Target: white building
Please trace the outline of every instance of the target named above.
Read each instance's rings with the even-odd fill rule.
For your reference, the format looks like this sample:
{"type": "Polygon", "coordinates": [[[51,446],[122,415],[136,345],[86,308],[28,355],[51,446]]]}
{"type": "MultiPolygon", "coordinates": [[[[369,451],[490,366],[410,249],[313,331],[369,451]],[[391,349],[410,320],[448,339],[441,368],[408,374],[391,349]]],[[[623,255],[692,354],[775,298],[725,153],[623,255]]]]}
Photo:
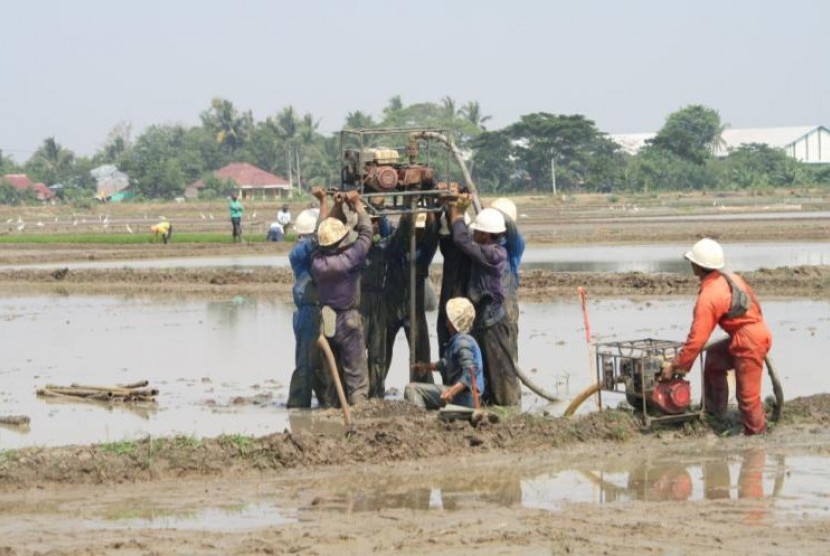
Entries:
{"type": "MultiPolygon", "coordinates": [[[[823,126],[798,126],[790,127],[739,129],[727,129],[722,132],[721,139],[721,144],[715,151],[715,156],[726,156],[731,151],[741,146],[754,143],[766,145],[783,150],[790,156],[802,162],[809,163],[830,163],[830,130],[823,126]]],[[[609,137],[620,145],[623,151],[634,155],[645,145],[646,141],[654,137],[656,133],[635,133],[633,134],[613,134],[609,137]]]]}

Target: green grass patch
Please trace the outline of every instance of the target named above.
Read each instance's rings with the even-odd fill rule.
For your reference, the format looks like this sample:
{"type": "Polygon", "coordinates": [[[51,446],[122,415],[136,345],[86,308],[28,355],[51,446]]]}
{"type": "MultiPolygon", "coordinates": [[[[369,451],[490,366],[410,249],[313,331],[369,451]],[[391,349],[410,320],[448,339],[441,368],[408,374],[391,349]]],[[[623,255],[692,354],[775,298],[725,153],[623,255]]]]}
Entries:
{"type": "Polygon", "coordinates": [[[97,445],[103,452],[116,454],[119,455],[129,455],[135,452],[137,446],[135,442],[129,441],[118,441],[116,442],[104,443],[97,445]]]}

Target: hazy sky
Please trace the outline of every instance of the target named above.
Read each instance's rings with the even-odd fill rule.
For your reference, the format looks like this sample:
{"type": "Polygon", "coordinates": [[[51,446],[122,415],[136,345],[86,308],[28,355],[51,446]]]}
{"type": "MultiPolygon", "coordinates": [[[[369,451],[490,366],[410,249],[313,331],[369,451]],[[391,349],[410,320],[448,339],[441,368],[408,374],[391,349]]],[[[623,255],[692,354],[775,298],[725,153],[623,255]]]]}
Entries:
{"type": "Polygon", "coordinates": [[[820,124],[830,125],[830,0],[593,0],[567,1],[541,0],[291,0],[0,0],[0,149],[22,163],[49,135],[79,154],[89,155],[102,146],[109,130],[122,121],[132,122],[134,137],[149,124],[176,123],[195,124],[214,96],[225,97],[260,120],[290,104],[321,119],[321,131],[339,131],[348,112],[358,109],[378,116],[390,97],[400,93],[405,104],[453,97],[460,104],[476,99],[493,119],[490,128],[500,128],[533,111],[586,115],[607,133],[656,131],[671,111],[695,102],[715,108],[732,128],[820,124]]]}

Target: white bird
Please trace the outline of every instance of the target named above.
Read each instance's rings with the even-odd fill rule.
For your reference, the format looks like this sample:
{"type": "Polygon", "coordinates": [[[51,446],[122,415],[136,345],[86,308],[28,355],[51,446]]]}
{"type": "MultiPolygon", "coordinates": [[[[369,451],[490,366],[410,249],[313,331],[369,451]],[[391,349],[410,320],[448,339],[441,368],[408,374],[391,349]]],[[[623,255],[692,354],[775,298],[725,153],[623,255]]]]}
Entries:
{"type": "Polygon", "coordinates": [[[18,223],[22,223],[23,221],[21,216],[19,214],[17,221],[18,223]]]}
{"type": "Polygon", "coordinates": [[[17,230],[20,231],[22,231],[25,227],[25,223],[22,223],[22,222],[17,226],[17,230]]]}
{"type": "Polygon", "coordinates": [[[9,224],[13,221],[13,218],[8,218],[10,219],[7,219],[6,223],[9,224]]]}
{"type": "Polygon", "coordinates": [[[42,222],[38,221],[36,224],[36,226],[41,227],[45,226],[44,225],[42,222]]]}
{"type": "Polygon", "coordinates": [[[258,213],[254,212],[251,217],[251,219],[255,219],[256,218],[256,214],[258,213]]]}
{"type": "Polygon", "coordinates": [[[126,224],[126,228],[129,233],[132,234],[134,233],[132,229],[129,224],[126,224]]]}
{"type": "Polygon", "coordinates": [[[106,216],[103,221],[104,224],[108,224],[109,220],[109,215],[106,215],[106,216]]]}
{"type": "Polygon", "coordinates": [[[73,226],[77,226],[78,222],[78,220],[76,219],[74,220],[73,221],[73,226]]]}
{"type": "Polygon", "coordinates": [[[59,220],[60,219],[56,216],[54,220],[54,221],[56,224],[59,220]]]}
{"type": "Polygon", "coordinates": [[[86,219],[82,219],[81,221],[84,225],[86,223],[86,219]]]}
{"type": "Polygon", "coordinates": [[[203,220],[207,218],[206,217],[203,213],[200,213],[200,216],[203,220]]]}
{"type": "Polygon", "coordinates": [[[212,221],[214,218],[214,217],[212,213],[209,213],[209,217],[212,221]]]}

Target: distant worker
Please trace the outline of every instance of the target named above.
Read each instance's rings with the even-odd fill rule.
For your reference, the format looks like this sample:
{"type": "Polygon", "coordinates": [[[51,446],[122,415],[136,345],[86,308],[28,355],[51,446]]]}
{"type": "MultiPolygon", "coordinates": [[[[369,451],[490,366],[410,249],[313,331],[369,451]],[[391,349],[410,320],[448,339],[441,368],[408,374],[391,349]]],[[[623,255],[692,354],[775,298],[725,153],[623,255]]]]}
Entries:
{"type": "Polygon", "coordinates": [[[151,232],[154,234],[154,238],[153,238],[155,242],[162,241],[165,245],[169,242],[172,236],[172,230],[173,232],[172,224],[168,221],[162,221],[150,227],[151,232]]]}
{"type": "Polygon", "coordinates": [[[453,238],[455,245],[471,259],[471,265],[468,294],[475,307],[476,317],[472,332],[482,350],[484,365],[484,374],[487,385],[489,403],[501,406],[520,406],[521,392],[515,360],[512,355],[513,338],[505,316],[502,276],[507,264],[507,252],[499,242],[500,236],[506,232],[504,215],[494,208],[485,208],[477,216],[468,229],[473,232],[472,238],[463,219],[465,205],[454,202],[449,207],[453,238]]]}
{"type": "MultiPolygon", "coordinates": [[[[266,236],[266,241],[271,242],[280,242],[284,241],[285,237],[284,229],[283,225],[278,222],[274,222],[270,224],[268,232],[266,236]]],[[[297,233],[299,234],[299,230],[297,233]]]]}
{"type": "Polygon", "coordinates": [[[292,216],[288,205],[284,204],[278,212],[276,222],[281,225],[284,233],[287,233],[292,221],[292,216]]]}
{"type": "Polygon", "coordinates": [[[512,341],[511,354],[514,360],[518,362],[518,331],[519,309],[518,301],[519,271],[521,260],[525,247],[525,242],[524,238],[517,228],[517,208],[514,202],[507,198],[498,198],[489,205],[500,211],[505,217],[506,233],[500,238],[500,242],[507,252],[508,262],[504,270],[502,280],[504,291],[505,301],[504,305],[507,323],[510,328],[512,341]]]}
{"type": "Polygon", "coordinates": [[[436,362],[416,362],[413,366],[413,370],[416,375],[422,375],[436,370],[440,372],[443,385],[414,382],[407,385],[404,392],[404,400],[426,409],[438,409],[447,403],[477,408],[486,390],[481,349],[475,340],[469,333],[475,319],[475,310],[471,302],[465,298],[452,298],[447,303],[446,312],[451,338],[440,360],[436,362]]]}
{"type": "MultiPolygon", "coordinates": [[[[346,202],[357,215],[357,239],[352,243],[348,243],[349,229],[342,219],[330,216],[321,221],[318,231],[318,242],[320,247],[312,254],[311,275],[318,288],[322,310],[332,309],[335,316],[334,335],[328,339],[340,367],[338,371],[343,378],[344,386],[349,404],[356,405],[368,400],[368,368],[362,322],[359,310],[360,286],[360,273],[365,263],[372,241],[372,226],[369,216],[356,190],[335,197],[336,205],[332,210],[332,214],[342,213],[342,204],[346,202]]],[[[321,209],[321,217],[325,214],[321,209]]]]}
{"type": "Polygon", "coordinates": [[[699,293],[695,304],[691,329],[682,350],[673,360],[665,363],[662,372],[662,379],[669,380],[676,374],[687,374],[717,324],[730,336],[708,347],[703,376],[706,412],[722,418],[727,409],[729,391],[726,374],[729,369],[735,370],[738,407],[742,417],[745,435],[766,433],[764,408],[760,399],[763,365],[772,343],[771,334],[763,318],[761,308],[755,293],[741,276],[724,272],[725,260],[722,247],[713,239],[705,238],[697,242],[683,257],[690,262],[693,273],[700,279],[699,293]]]}
{"type": "Polygon", "coordinates": [[[241,222],[244,211],[244,207],[238,199],[237,194],[233,193],[229,205],[230,218],[232,223],[232,227],[233,241],[234,243],[242,241],[242,227],[241,222]]]}
{"type": "Polygon", "coordinates": [[[330,377],[323,369],[322,354],[317,343],[320,327],[320,304],[316,285],[312,279],[310,271],[312,253],[318,247],[315,234],[319,212],[317,209],[306,209],[299,214],[296,223],[297,241],[289,254],[289,260],[295,280],[292,292],[296,309],[293,316],[293,327],[295,338],[295,367],[291,377],[287,404],[289,408],[310,408],[312,392],[316,395],[319,406],[324,407],[331,405],[330,377]]]}

